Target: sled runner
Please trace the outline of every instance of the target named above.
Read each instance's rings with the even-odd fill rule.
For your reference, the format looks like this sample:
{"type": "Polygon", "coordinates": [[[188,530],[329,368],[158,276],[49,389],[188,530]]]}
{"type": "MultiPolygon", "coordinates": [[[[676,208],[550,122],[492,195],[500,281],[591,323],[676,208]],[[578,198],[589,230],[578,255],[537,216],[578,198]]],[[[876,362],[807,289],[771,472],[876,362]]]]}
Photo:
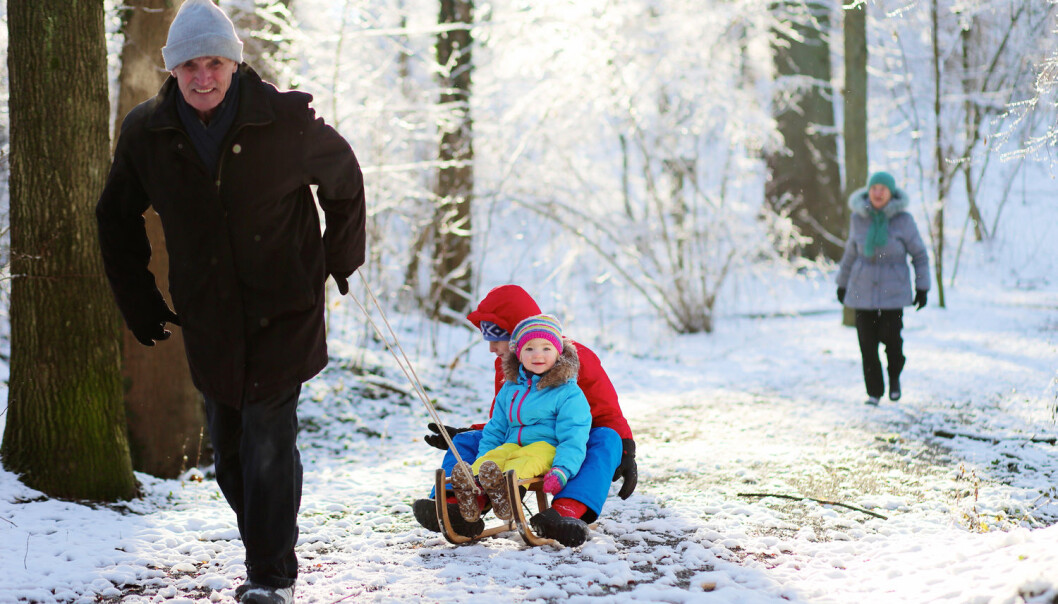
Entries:
{"type": "Polygon", "coordinates": [[[527,492],[535,492],[538,513],[547,510],[549,506],[547,495],[543,489],[543,477],[535,477],[522,480],[518,479],[514,470],[508,470],[504,475],[513,516],[511,520],[485,530],[475,537],[467,537],[457,534],[452,528],[445,494],[451,489],[451,479],[445,475],[445,470],[438,468],[436,472],[436,494],[435,501],[439,527],[446,540],[456,545],[475,541],[517,529],[526,543],[531,546],[537,546],[558,543],[554,540],[540,537],[534,534],[525,515],[525,506],[519,487],[524,487],[527,492]]]}

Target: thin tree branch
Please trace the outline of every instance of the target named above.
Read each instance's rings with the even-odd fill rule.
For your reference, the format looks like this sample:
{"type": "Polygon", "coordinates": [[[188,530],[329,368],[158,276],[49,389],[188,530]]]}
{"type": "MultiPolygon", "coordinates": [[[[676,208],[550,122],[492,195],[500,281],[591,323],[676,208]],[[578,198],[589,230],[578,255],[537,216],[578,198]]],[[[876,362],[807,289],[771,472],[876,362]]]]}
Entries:
{"type": "Polygon", "coordinates": [[[738,493],[738,496],[745,497],[771,497],[782,498],[800,501],[801,500],[808,500],[827,505],[833,505],[842,507],[856,511],[885,520],[889,519],[881,514],[856,506],[850,504],[795,495],[778,494],[768,493],[738,493]]]}
{"type": "Polygon", "coordinates": [[[992,436],[957,432],[941,429],[935,429],[932,434],[939,437],[950,438],[961,437],[981,441],[995,443],[1003,441],[1025,441],[1037,443],[1044,443],[1053,445],[1058,444],[1058,437],[1045,437],[1033,436],[1025,438],[1021,437],[999,436],[992,436]]]}

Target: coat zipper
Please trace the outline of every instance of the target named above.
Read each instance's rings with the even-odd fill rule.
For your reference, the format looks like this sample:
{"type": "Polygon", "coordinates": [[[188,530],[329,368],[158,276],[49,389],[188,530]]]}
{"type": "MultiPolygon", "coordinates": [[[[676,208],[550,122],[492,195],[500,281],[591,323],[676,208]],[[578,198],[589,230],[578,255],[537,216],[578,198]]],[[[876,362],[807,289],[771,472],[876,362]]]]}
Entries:
{"type": "Polygon", "coordinates": [[[517,398],[518,392],[516,391],[512,397],[511,406],[508,421],[513,422],[516,416],[520,426],[518,431],[517,442],[518,446],[524,446],[521,441],[522,432],[524,429],[524,425],[521,420],[520,415],[521,408],[525,400],[532,389],[533,381],[530,376],[526,390],[521,399],[517,404],[517,413],[515,413],[515,403],[514,399],[517,398]]]}

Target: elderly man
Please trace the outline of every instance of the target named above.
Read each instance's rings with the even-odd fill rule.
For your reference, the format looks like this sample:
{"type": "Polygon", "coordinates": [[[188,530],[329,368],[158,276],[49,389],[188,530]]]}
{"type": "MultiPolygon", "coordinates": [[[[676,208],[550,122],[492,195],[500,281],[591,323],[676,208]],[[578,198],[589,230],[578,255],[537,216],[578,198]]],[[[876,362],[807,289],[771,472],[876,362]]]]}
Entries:
{"type": "Polygon", "coordinates": [[[365,206],[362,173],[350,145],[310,109],[311,95],[299,92],[279,92],[242,62],[242,45],[228,16],[209,0],[187,0],[174,18],[162,53],[170,76],[156,96],[133,109],[124,121],[107,183],[96,208],[104,267],[126,324],[140,343],[150,346],[170,336],[165,323],[181,324],[192,378],[204,397],[219,486],[235,513],[246,552],[247,581],[235,592],[242,602],[290,603],[298,571],[295,549],[303,470],[296,444],[297,405],[302,383],[321,371],[327,361],[324,304],[325,280],[331,274],[343,295],[348,291],[347,280],[365,258],[365,206]],[[148,267],[151,252],[142,215],[151,206],[160,216],[168,249],[170,286],[175,313],[167,306],[148,267]],[[323,236],[311,185],[317,185],[316,196],[327,220],[323,236]]]}

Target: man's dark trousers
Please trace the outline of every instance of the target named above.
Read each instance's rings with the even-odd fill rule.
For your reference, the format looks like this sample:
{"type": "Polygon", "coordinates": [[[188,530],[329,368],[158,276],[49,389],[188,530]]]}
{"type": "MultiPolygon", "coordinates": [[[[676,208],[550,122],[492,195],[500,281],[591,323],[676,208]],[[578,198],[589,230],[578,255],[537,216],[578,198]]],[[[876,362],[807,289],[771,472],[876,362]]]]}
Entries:
{"type": "Polygon", "coordinates": [[[218,483],[227,501],[237,516],[238,526],[245,548],[248,579],[255,583],[276,587],[286,587],[294,584],[297,577],[297,560],[294,550],[298,535],[297,516],[301,498],[303,469],[296,444],[297,430],[297,404],[301,388],[300,384],[294,388],[264,399],[244,402],[241,411],[207,398],[205,403],[218,483]]]}

